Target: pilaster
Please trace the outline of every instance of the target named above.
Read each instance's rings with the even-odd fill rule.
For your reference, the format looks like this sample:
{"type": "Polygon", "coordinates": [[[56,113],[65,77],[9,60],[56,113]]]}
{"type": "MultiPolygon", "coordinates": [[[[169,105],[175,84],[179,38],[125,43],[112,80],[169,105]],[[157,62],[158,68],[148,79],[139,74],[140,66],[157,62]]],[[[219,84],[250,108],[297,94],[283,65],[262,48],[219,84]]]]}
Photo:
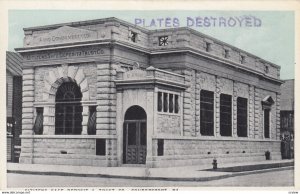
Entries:
{"type": "Polygon", "coordinates": [[[186,136],[190,136],[191,134],[192,122],[192,104],[191,97],[192,99],[191,90],[192,84],[191,75],[191,71],[187,70],[184,70],[185,82],[185,84],[189,87],[185,90],[183,98],[183,135],[186,136]]]}
{"type": "Polygon", "coordinates": [[[238,90],[237,84],[234,80],[233,82],[233,100],[232,98],[233,102],[232,100],[233,112],[233,121],[232,124],[233,122],[232,130],[233,128],[232,135],[233,137],[237,137],[237,101],[238,93],[237,89],[238,90]]]}
{"type": "Polygon", "coordinates": [[[98,64],[97,67],[97,126],[97,130],[96,134],[103,134],[107,135],[116,133],[115,128],[116,130],[116,89],[115,85],[113,81],[115,77],[115,75],[114,71],[111,67],[111,64],[98,64]]]}
{"type": "Polygon", "coordinates": [[[249,133],[248,137],[250,138],[254,138],[254,86],[250,86],[249,89],[249,126],[248,124],[249,128],[249,133]]]}
{"type": "Polygon", "coordinates": [[[221,84],[220,77],[216,76],[216,83],[215,100],[215,136],[219,137],[220,135],[220,95],[221,91],[220,86],[221,84]]]}

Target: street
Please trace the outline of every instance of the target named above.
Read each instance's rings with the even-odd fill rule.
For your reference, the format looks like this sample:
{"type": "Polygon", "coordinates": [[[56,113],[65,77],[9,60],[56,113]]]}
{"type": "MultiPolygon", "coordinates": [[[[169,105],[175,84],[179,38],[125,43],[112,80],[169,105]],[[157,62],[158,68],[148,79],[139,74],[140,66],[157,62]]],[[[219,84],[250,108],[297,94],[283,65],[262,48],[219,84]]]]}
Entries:
{"type": "Polygon", "coordinates": [[[131,179],[109,178],[85,177],[63,176],[38,175],[18,174],[8,173],[7,180],[8,188],[33,187],[190,187],[213,186],[238,186],[242,187],[253,186],[257,187],[272,186],[285,187],[294,185],[294,171],[292,168],[291,170],[287,170],[268,172],[234,177],[211,181],[199,182],[170,181],[154,180],[137,180],[131,179]]]}

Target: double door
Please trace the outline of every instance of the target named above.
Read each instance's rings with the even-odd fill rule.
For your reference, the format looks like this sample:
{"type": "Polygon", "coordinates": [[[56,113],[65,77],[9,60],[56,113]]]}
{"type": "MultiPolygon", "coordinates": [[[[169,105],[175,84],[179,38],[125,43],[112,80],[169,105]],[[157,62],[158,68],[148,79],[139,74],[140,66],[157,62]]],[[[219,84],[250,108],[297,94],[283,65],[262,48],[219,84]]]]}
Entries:
{"type": "Polygon", "coordinates": [[[145,164],[146,162],[147,146],[146,148],[147,142],[147,136],[146,121],[144,120],[129,120],[124,122],[123,139],[123,153],[123,157],[124,163],[129,164],[145,164]]]}

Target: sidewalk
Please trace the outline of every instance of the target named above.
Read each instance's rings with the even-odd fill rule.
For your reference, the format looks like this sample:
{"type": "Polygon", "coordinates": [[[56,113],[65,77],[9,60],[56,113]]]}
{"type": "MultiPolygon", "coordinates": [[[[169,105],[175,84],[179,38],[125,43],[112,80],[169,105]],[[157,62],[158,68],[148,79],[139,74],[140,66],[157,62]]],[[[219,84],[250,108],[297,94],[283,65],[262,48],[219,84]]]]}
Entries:
{"type": "Polygon", "coordinates": [[[205,181],[214,180],[236,176],[266,172],[279,170],[292,169],[294,164],[294,160],[273,160],[268,161],[245,163],[223,164],[219,164],[217,171],[212,170],[212,165],[200,166],[175,167],[163,168],[130,167],[101,167],[81,166],[59,165],[28,164],[11,163],[7,163],[7,172],[10,173],[31,174],[50,175],[71,176],[94,177],[101,177],[120,178],[133,179],[156,180],[185,181],[205,181]],[[249,166],[255,168],[255,170],[236,172],[233,171],[249,166]],[[228,169],[223,169],[223,168],[231,167],[229,172],[228,169]]]}

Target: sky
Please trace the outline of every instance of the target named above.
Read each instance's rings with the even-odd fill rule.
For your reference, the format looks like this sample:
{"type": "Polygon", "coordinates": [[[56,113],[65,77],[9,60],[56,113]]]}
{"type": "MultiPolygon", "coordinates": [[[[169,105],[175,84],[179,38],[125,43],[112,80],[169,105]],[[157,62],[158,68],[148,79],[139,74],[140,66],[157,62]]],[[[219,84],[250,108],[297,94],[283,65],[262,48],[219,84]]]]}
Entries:
{"type": "Polygon", "coordinates": [[[172,27],[183,27],[187,26],[208,35],[246,51],[266,60],[281,66],[281,79],[294,79],[295,47],[294,12],[290,11],[204,11],[178,10],[174,11],[168,10],[153,11],[149,10],[145,11],[126,10],[45,10],[9,10],[9,43],[8,47],[10,51],[23,46],[23,41],[24,35],[23,28],[69,22],[81,21],[109,17],[115,17],[149,29],[158,29],[172,27]]]}

